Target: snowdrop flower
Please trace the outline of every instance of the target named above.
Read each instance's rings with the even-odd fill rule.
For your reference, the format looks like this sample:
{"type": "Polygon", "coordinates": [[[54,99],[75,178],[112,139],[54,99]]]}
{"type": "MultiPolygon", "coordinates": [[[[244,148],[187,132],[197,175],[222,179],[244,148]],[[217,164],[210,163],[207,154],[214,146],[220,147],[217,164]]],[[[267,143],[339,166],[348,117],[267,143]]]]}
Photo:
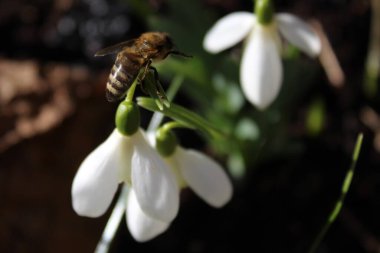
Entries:
{"type": "MultiPolygon", "coordinates": [[[[172,176],[176,178],[177,184],[183,188],[188,186],[200,197],[207,203],[214,207],[219,208],[228,203],[232,196],[232,185],[227,175],[219,164],[203,154],[194,150],[187,150],[177,145],[176,138],[172,132],[163,127],[158,130],[156,135],[152,132],[143,135],[148,139],[152,146],[156,146],[157,149],[170,169],[172,176]]],[[[143,211],[141,209],[134,190],[132,189],[129,193],[127,207],[127,222],[129,230],[136,240],[141,242],[149,240],[166,231],[170,227],[170,222],[152,218],[143,211]]],[[[179,197],[179,190],[176,195],[179,197]]]]}
{"type": "MultiPolygon", "coordinates": [[[[119,182],[125,182],[130,188],[127,200],[127,223],[132,236],[138,241],[146,241],[165,231],[169,224],[177,214],[179,206],[179,192],[175,177],[156,151],[146,141],[143,131],[138,128],[138,124],[121,127],[127,117],[131,123],[130,117],[122,113],[120,117],[116,116],[116,123],[119,130],[115,129],[105,142],[92,151],[82,163],[74,179],[72,187],[72,204],[75,212],[82,216],[97,217],[105,213],[109,206],[117,190],[119,182]],[[120,133],[120,128],[122,133],[129,133],[125,135],[120,133]]],[[[128,113],[132,110],[124,108],[128,113]]]]}
{"type": "MultiPolygon", "coordinates": [[[[200,152],[193,150],[187,150],[177,145],[176,139],[173,133],[164,127],[161,127],[157,132],[155,137],[153,133],[148,133],[147,138],[153,146],[155,146],[171,170],[181,188],[188,186],[201,198],[210,205],[217,208],[224,206],[232,198],[232,185],[228,177],[220,165],[200,152]]],[[[132,209],[127,211],[127,214],[132,213],[139,213],[134,215],[135,219],[141,219],[141,222],[134,222],[128,219],[128,226],[130,230],[133,229],[140,231],[149,231],[152,235],[164,232],[170,225],[170,223],[154,219],[150,219],[144,215],[145,214],[132,206],[139,206],[133,194],[129,199],[127,207],[132,209]]]]}
{"type": "Polygon", "coordinates": [[[255,10],[255,14],[248,12],[238,12],[232,13],[218,20],[205,36],[203,43],[204,48],[211,53],[218,53],[236,44],[245,38],[245,46],[243,51],[240,69],[240,80],[244,94],[249,101],[260,109],[264,109],[272,103],[279,93],[283,77],[282,68],[280,57],[281,46],[280,39],[280,34],[289,42],[297,47],[309,56],[314,57],[320,53],[321,47],[321,43],[317,35],[308,24],[293,15],[285,13],[273,14],[273,8],[270,0],[256,0],[255,10]]]}

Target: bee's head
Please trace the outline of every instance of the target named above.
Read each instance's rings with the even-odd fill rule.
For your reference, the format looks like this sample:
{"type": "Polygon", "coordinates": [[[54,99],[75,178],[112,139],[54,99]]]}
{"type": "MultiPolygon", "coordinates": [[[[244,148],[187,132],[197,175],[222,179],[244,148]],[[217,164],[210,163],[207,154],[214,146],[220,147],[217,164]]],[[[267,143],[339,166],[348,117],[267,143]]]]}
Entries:
{"type": "Polygon", "coordinates": [[[173,42],[169,34],[162,32],[148,32],[150,33],[145,33],[142,35],[147,42],[148,43],[149,43],[152,49],[156,49],[157,51],[153,59],[156,60],[162,60],[166,58],[169,54],[175,54],[184,56],[188,56],[176,50],[173,42]]]}

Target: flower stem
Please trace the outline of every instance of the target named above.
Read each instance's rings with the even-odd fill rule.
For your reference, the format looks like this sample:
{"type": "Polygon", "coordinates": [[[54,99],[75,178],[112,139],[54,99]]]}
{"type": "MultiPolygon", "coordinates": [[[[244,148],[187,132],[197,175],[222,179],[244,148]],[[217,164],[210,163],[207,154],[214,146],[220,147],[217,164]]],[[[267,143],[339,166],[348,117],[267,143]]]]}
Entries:
{"type": "Polygon", "coordinates": [[[193,129],[195,128],[187,124],[181,123],[183,122],[172,121],[167,123],[166,123],[161,127],[167,131],[168,130],[170,130],[174,128],[188,128],[193,129]]]}
{"type": "Polygon", "coordinates": [[[95,250],[95,253],[105,253],[109,252],[110,246],[119,226],[120,223],[125,212],[125,203],[127,196],[128,191],[127,187],[123,184],[122,189],[115,206],[107,223],[100,240],[99,241],[95,250]]]}
{"type": "Polygon", "coordinates": [[[136,78],[129,89],[128,90],[127,95],[125,99],[125,101],[130,102],[134,101],[133,100],[134,95],[136,87],[138,82],[138,78],[136,78]]]}
{"type": "MultiPolygon", "coordinates": [[[[208,121],[197,114],[179,105],[172,103],[170,108],[163,108],[162,112],[163,114],[192,128],[195,128],[199,130],[204,133],[207,137],[211,138],[220,139],[224,139],[225,135],[217,129],[210,123],[208,121]]],[[[151,111],[155,112],[160,110],[153,99],[146,97],[137,97],[137,103],[139,106],[151,111]]]]}
{"type": "Polygon", "coordinates": [[[352,160],[350,167],[346,174],[341,190],[341,194],[330,214],[326,222],[315,239],[313,243],[308,252],[309,253],[315,253],[318,248],[325,235],[332,224],[336,219],[340,212],[343,206],[344,201],[348,191],[351,184],[355,169],[361,148],[362,143],[363,139],[363,135],[364,134],[360,133],[357,138],[355,146],[353,153],[352,160]]]}

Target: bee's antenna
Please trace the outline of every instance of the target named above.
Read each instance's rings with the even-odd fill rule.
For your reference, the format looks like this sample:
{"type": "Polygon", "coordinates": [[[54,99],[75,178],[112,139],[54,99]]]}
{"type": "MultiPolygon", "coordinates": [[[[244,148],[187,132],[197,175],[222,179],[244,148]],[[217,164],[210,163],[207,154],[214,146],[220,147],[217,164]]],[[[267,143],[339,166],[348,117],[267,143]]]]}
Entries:
{"type": "Polygon", "coordinates": [[[177,50],[173,50],[168,53],[170,54],[177,55],[189,58],[191,58],[194,56],[188,55],[186,54],[177,50]]]}

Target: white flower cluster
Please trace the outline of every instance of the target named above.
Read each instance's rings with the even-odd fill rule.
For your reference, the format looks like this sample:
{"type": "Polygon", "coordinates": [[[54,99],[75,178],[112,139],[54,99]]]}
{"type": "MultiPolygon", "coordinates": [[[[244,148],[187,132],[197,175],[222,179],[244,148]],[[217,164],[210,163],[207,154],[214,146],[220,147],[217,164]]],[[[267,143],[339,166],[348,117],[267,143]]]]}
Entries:
{"type": "Polygon", "coordinates": [[[123,182],[129,186],[129,192],[126,201],[126,218],[128,227],[131,234],[137,241],[143,242],[151,239],[165,231],[176,216],[179,208],[179,185],[187,184],[198,195],[209,204],[215,207],[221,207],[229,201],[232,195],[232,185],[223,169],[216,162],[199,152],[178,147],[172,155],[163,160],[158,153],[148,142],[142,129],[130,136],[123,136],[115,129],[107,140],[90,153],[80,166],[72,184],[72,202],[74,209],[79,215],[91,217],[98,217],[106,212],[118,188],[119,183],[123,182]]]}

